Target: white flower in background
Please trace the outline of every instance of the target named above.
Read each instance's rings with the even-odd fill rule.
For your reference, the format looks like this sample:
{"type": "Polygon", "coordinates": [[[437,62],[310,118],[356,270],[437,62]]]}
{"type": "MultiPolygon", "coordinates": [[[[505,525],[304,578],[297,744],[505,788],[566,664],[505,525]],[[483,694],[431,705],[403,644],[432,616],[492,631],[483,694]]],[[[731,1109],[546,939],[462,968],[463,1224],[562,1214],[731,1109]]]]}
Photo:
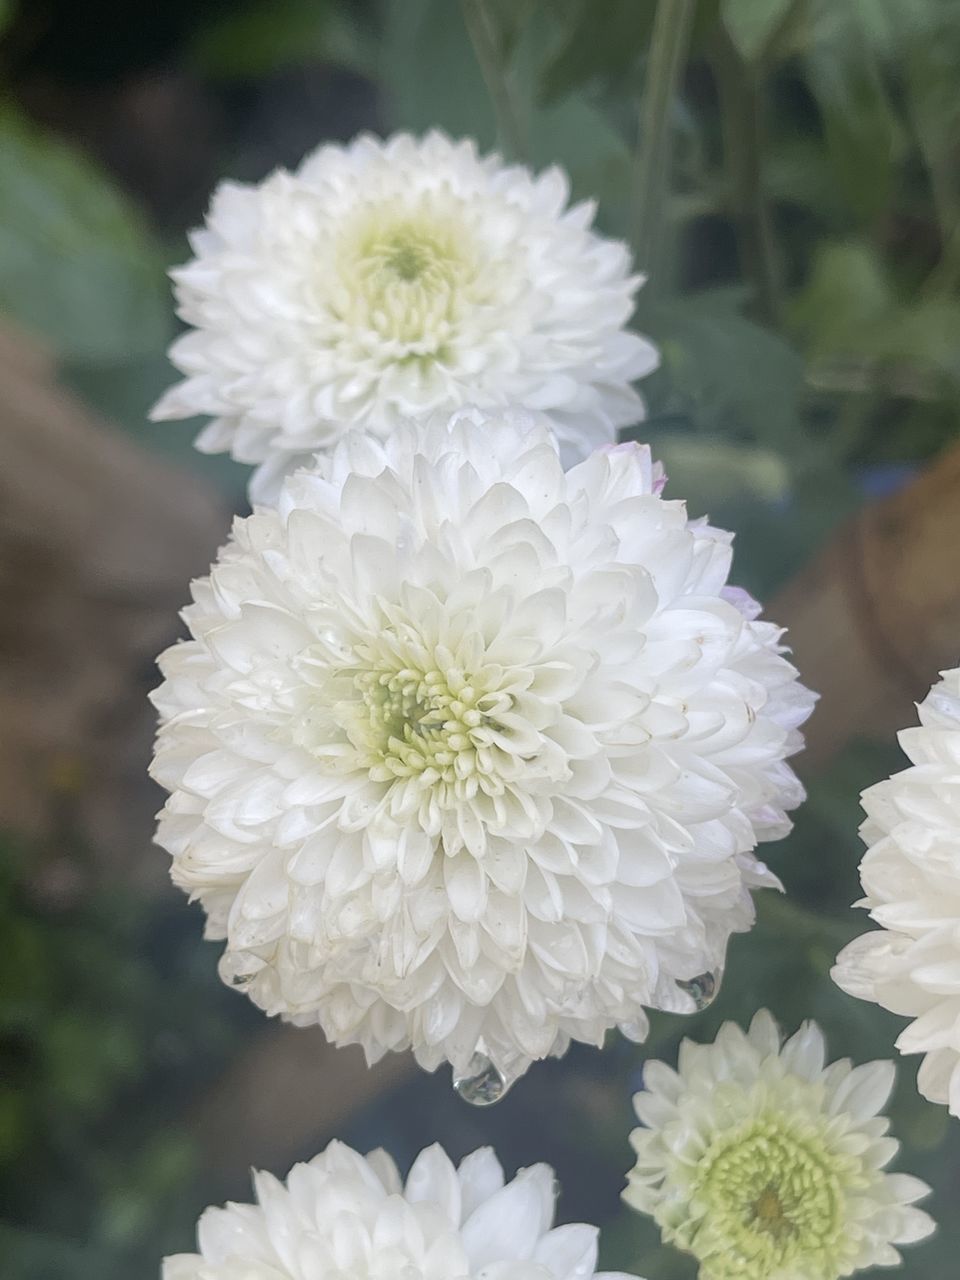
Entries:
{"type": "MultiPolygon", "coordinates": [[[[294,1166],[285,1184],[266,1173],[254,1173],[257,1205],[235,1204],[205,1210],[198,1225],[198,1253],[165,1258],[162,1280],[472,1280],[587,1280],[595,1275],[598,1231],[584,1223],[553,1227],[555,1190],[553,1170],[543,1163],[521,1171],[506,1185],[503,1170],[489,1147],[475,1151],[455,1167],[437,1144],[419,1154],[404,1185],[391,1158],[381,1150],[364,1157],[337,1141],[310,1162],[294,1166]]],[[[631,1280],[622,1273],[601,1273],[599,1280],[631,1280]]]]}
{"type": "Polygon", "coordinates": [[[649,341],[625,331],[640,278],[631,275],[627,248],[591,232],[592,203],[569,207],[566,175],[554,167],[541,174],[477,155],[475,144],[430,133],[421,140],[402,134],[383,142],[365,135],[346,147],[326,144],[306,158],[295,174],[279,170],[257,187],[225,182],[215,194],[206,226],[191,238],[196,259],[173,273],[181,317],[194,328],[173,345],[170,357],[186,378],[163,397],[152,414],[157,419],[210,415],[214,420],[197,439],[198,448],[265,465],[253,479],[252,497],[274,502],[281,475],[333,445],[354,425],[387,437],[404,417],[471,404],[492,409],[514,404],[545,412],[572,457],[580,457],[644,415],[642,402],[629,383],[654,369],[658,356],[649,341]]]}
{"type": "Polygon", "coordinates": [[[887,1133],[890,1122],[879,1114],[892,1089],[895,1068],[887,1061],[853,1067],[847,1059],[825,1066],[824,1038],[816,1025],[807,1021],[782,1047],[779,1029],[768,1011],[759,1012],[746,1034],[733,1023],[724,1023],[712,1045],[682,1042],[676,1072],[661,1061],[644,1064],[644,1090],[633,1099],[642,1126],[630,1136],[638,1158],[623,1196],[631,1206],[653,1217],[665,1240],[698,1258],[700,1280],[837,1280],[862,1268],[899,1264],[898,1246],[922,1239],[934,1229],[932,1218],[912,1205],[931,1190],[915,1177],[883,1172],[900,1147],[887,1133]]]}
{"type": "Polygon", "coordinates": [[[925,1053],[918,1080],[920,1092],[931,1101],[948,1104],[952,1114],[960,1116],[960,670],[950,670],[919,707],[920,725],[902,731],[898,739],[913,765],[865,791],[861,800],[867,816],[860,833],[869,847],[861,863],[861,879],[866,897],[859,903],[882,928],[865,933],[843,950],[832,973],[836,983],[849,993],[916,1020],[898,1037],[897,1046],[903,1053],[925,1053]]]}
{"type": "Polygon", "coordinates": [[[575,1039],[597,1044],[614,1024],[638,1040],[647,1033],[643,1005],[692,1011],[694,991],[722,964],[728,937],[753,923],[751,888],[778,882],[754,856],[756,842],[783,836],[803,791],[787,763],[813,701],[782,654],[779,629],[756,619],[757,606],[727,585],[731,536],[688,519],[683,503],[661,498],[662,476],[644,447],[603,449],[565,475],[552,434],[524,413],[488,418],[475,411],[394,432],[383,442],[355,432],[316,467],[287,479],[278,505],[236,523],[233,537],[183,615],[194,637],[162,655],[161,721],[153,775],[172,795],[160,817],[158,841],[173,855],[173,880],[204,905],[208,937],[227,940],[220,972],[266,1010],[303,1025],[318,1022],[335,1043],[362,1043],[370,1060],[410,1045],[428,1070],[448,1059],[462,1076],[480,1052],[507,1078],[575,1039]]]}

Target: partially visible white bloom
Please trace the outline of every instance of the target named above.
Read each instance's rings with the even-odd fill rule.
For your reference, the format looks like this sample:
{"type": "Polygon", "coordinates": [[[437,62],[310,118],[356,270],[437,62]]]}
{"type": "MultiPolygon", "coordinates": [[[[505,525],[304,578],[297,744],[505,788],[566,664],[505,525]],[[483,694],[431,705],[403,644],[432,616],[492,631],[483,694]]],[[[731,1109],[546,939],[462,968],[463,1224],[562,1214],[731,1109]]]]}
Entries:
{"type": "Polygon", "coordinates": [[[499,1162],[488,1147],[473,1152],[455,1168],[438,1144],[424,1150],[415,1161],[404,1185],[391,1158],[382,1149],[363,1157],[340,1142],[332,1142],[321,1155],[292,1169],[285,1184],[267,1173],[253,1173],[257,1205],[235,1204],[205,1210],[198,1225],[198,1253],[171,1256],[163,1261],[163,1280],[590,1280],[632,1280],[623,1273],[596,1273],[598,1229],[582,1224],[553,1227],[556,1195],[553,1170],[544,1163],[522,1170],[507,1184],[499,1162]]]}
{"type": "Polygon", "coordinates": [[[773,1017],[765,1009],[755,1016],[747,1033],[728,1021],[710,1046],[683,1041],[676,1072],[661,1061],[644,1064],[644,1090],[633,1098],[641,1125],[630,1137],[638,1158],[623,1196],[631,1206],[655,1218],[664,1239],[698,1258],[700,1280],[837,1280],[865,1267],[896,1265],[902,1260],[895,1246],[918,1241],[934,1231],[933,1219],[913,1205],[931,1189],[913,1176],[883,1172],[899,1148],[880,1112],[892,1089],[895,1068],[887,1061],[855,1067],[846,1059],[825,1066],[825,1044],[818,1026],[808,1021],[784,1045],[773,1017]]]}
{"type": "Polygon", "coordinates": [[[731,536],[687,518],[683,503],[662,498],[662,475],[644,447],[617,445],[565,473],[549,430],[524,415],[461,414],[396,431],[383,442],[359,432],[284,485],[279,505],[242,520],[184,616],[194,638],[165,652],[154,776],[170,793],[157,838],[173,857],[173,879],[207,911],[207,936],[226,941],[220,973],[267,1011],[304,1025],[319,1022],[335,1043],[362,1043],[369,1059],[410,1046],[427,1070],[449,1060],[462,1076],[481,1053],[508,1079],[575,1038],[598,1045],[613,1025],[639,1040],[647,1033],[646,1006],[692,1011],[696,980],[721,968],[729,935],[753,924],[752,888],[778,883],[753,852],[758,841],[782,837],[803,791],[788,764],[813,701],[782,654],[780,629],[758,620],[755,602],[728,587],[731,536]]]}
{"type": "Polygon", "coordinates": [[[867,816],[860,833],[869,847],[859,867],[865,896],[857,905],[867,908],[880,929],[866,933],[843,949],[833,970],[834,981],[849,994],[876,1002],[892,1012],[915,1019],[896,1040],[901,1053],[925,1053],[918,1077],[919,1091],[931,1101],[948,1105],[951,1113],[960,1117],[960,668],[946,672],[919,707],[920,725],[900,732],[899,741],[912,765],[864,792],[861,800],[867,816]]]}
{"type": "Polygon", "coordinates": [[[455,142],[434,131],[420,140],[401,133],[383,142],[364,135],[348,146],[324,145],[306,158],[295,173],[278,171],[256,187],[225,182],[214,195],[206,226],[191,237],[195,260],[173,272],[180,314],[193,330],[174,342],[170,357],[186,379],[166,393],[154,410],[154,418],[213,417],[196,442],[204,452],[229,451],[242,462],[264,464],[253,477],[252,496],[259,502],[274,501],[281,477],[358,425],[385,438],[404,417],[471,404],[496,409],[513,403],[544,412],[574,460],[644,416],[642,402],[630,384],[657,366],[657,351],[646,339],[626,331],[640,277],[631,275],[628,249],[589,230],[595,207],[587,202],[568,208],[569,181],[557,167],[536,176],[522,166],[505,166],[497,156],[479,157],[472,141],[455,142]]]}

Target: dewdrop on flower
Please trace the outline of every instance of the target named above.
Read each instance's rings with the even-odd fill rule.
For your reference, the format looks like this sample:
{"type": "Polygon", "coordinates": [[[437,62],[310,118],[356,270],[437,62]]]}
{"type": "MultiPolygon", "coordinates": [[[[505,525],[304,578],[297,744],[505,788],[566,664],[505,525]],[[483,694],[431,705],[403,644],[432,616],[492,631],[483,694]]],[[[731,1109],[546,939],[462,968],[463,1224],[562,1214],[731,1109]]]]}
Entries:
{"type": "Polygon", "coordinates": [[[369,1060],[409,1047],[426,1070],[450,1062],[460,1090],[471,1102],[493,1102],[532,1061],[564,1051],[572,1038],[598,1045],[613,1026],[642,1041],[648,1007],[691,1012],[715,991],[729,936],[753,925],[752,888],[779,883],[755,856],[756,843],[782,837],[803,791],[788,764],[813,701],[783,654],[779,628],[757,619],[758,605],[727,585],[732,540],[662,497],[663,475],[640,445],[601,450],[565,474],[550,429],[525,414],[486,415],[474,411],[394,430],[384,441],[357,432],[284,484],[278,506],[236,522],[232,538],[183,615],[193,637],[159,659],[165,681],[154,697],[162,717],[152,774],[171,794],[159,820],[158,841],[172,856],[172,879],[204,907],[208,937],[225,941],[220,973],[267,1011],[301,1025],[319,1023],[335,1044],[362,1043],[369,1060]]]}
{"type": "Polygon", "coordinates": [[[859,867],[865,896],[860,903],[881,928],[864,933],[842,951],[831,974],[841,989],[913,1020],[896,1042],[904,1054],[924,1053],[917,1086],[930,1101],[948,1105],[951,1114],[960,1117],[960,792],[957,785],[960,762],[960,668],[945,672],[919,707],[919,725],[903,730],[898,738],[912,765],[863,792],[862,803],[867,816],[860,833],[869,847],[859,867]]]}
{"type": "Polygon", "coordinates": [[[510,1183],[491,1149],[479,1149],[454,1166],[438,1144],[425,1149],[416,1159],[404,1184],[391,1158],[382,1149],[363,1157],[340,1142],[332,1142],[318,1157],[293,1167],[285,1183],[264,1172],[253,1174],[257,1203],[208,1208],[199,1220],[198,1252],[165,1258],[161,1280],[331,1280],[524,1280],[637,1280],[622,1273],[596,1273],[598,1229],[581,1223],[553,1227],[556,1194],[553,1170],[543,1163],[520,1171],[510,1183]]]}
{"type": "Polygon", "coordinates": [[[623,1195],[629,1205],[655,1219],[665,1241],[697,1257],[699,1280],[838,1280],[866,1267],[898,1265],[902,1260],[896,1246],[919,1241],[934,1231],[934,1220],[913,1205],[931,1190],[911,1175],[884,1172],[900,1145],[888,1135],[889,1122],[880,1113],[892,1089],[895,1068],[887,1061],[853,1067],[847,1059],[826,1066],[823,1035],[810,1021],[784,1043],[773,1017],[765,1009],[755,1016],[747,1033],[726,1022],[711,1045],[682,1042],[676,1072],[661,1061],[644,1064],[644,1090],[633,1099],[641,1126],[630,1137],[638,1157],[623,1195]]]}
{"type": "Polygon", "coordinates": [[[165,394],[152,413],[157,420],[207,415],[213,419],[197,439],[198,448],[257,464],[250,495],[258,502],[274,502],[282,476],[359,426],[385,439],[405,417],[472,404],[491,409],[516,404],[547,413],[569,459],[577,459],[643,417],[643,403],[630,384],[656,367],[658,356],[650,341],[625,330],[641,278],[632,274],[627,247],[590,231],[595,206],[587,202],[568,207],[569,181],[557,167],[538,175],[493,156],[479,157],[472,141],[455,142],[433,131],[420,140],[402,133],[382,142],[364,135],[348,146],[322,145],[293,173],[278,171],[256,187],[225,182],[215,193],[205,227],[192,235],[193,261],[173,272],[181,316],[192,328],[171,347],[171,360],[186,377],[165,394]]]}

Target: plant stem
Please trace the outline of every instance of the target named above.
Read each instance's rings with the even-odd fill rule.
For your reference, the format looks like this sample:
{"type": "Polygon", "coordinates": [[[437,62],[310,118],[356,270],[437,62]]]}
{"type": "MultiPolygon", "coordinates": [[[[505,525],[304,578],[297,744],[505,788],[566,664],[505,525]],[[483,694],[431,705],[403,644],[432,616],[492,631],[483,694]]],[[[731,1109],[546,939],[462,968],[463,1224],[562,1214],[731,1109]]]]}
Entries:
{"type": "Polygon", "coordinates": [[[495,113],[500,144],[507,157],[516,160],[524,159],[527,150],[522,110],[501,59],[497,43],[496,29],[485,0],[460,0],[464,21],[495,113]]]}
{"type": "Polygon", "coordinates": [[[744,62],[722,25],[717,33],[713,62],[719,99],[724,149],[733,191],[735,224],[743,274],[753,285],[757,317],[774,328],[779,324],[781,311],[775,239],[763,190],[761,163],[762,149],[761,106],[755,69],[744,62]]]}
{"type": "Polygon", "coordinates": [[[960,219],[954,225],[951,232],[945,238],[939,260],[929,274],[921,289],[921,296],[925,298],[940,296],[948,296],[954,292],[960,279],[960,219]]]}
{"type": "Polygon", "coordinates": [[[659,0],[649,50],[641,104],[633,197],[634,250],[641,267],[656,270],[663,210],[663,201],[669,187],[670,110],[685,60],[694,5],[692,0],[659,0]]]}

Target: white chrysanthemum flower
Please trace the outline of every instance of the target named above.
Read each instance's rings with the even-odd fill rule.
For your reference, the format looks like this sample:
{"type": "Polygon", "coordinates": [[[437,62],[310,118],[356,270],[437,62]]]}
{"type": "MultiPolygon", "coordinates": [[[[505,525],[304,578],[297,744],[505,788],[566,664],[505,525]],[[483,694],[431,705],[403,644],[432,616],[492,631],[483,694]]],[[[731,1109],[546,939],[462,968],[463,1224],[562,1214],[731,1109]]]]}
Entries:
{"type": "Polygon", "coordinates": [[[950,1113],[960,1116],[960,668],[945,673],[919,707],[920,725],[902,731],[898,738],[912,765],[864,792],[862,802],[867,816],[860,833],[869,847],[859,868],[866,896],[856,905],[865,906],[881,928],[862,935],[843,950],[833,970],[833,978],[844,991],[916,1020],[901,1033],[896,1046],[904,1053],[925,1053],[918,1080],[920,1092],[931,1101],[949,1105],[950,1113]]]}
{"type": "Polygon", "coordinates": [[[266,1173],[254,1173],[257,1205],[235,1204],[205,1210],[198,1225],[198,1253],[170,1257],[164,1260],[163,1280],[588,1280],[632,1280],[623,1273],[595,1273],[598,1229],[583,1223],[554,1227],[555,1189],[553,1169],[543,1164],[521,1170],[508,1184],[492,1149],[475,1150],[455,1168],[438,1144],[426,1149],[417,1158],[404,1185],[390,1156],[381,1150],[364,1157],[337,1141],[310,1162],[294,1166],[285,1184],[266,1173]]]}
{"type": "Polygon", "coordinates": [[[194,639],[164,653],[155,778],[172,793],[160,820],[158,840],[173,856],[173,880],[204,905],[210,938],[227,940],[220,971],[265,1009],[301,1024],[319,1022],[336,1043],[362,1043],[370,1059],[410,1045],[428,1070],[448,1059],[462,1075],[481,1052],[508,1078],[575,1038],[597,1044],[614,1024],[637,1039],[647,1032],[643,1005],[687,1011],[722,962],[729,935],[752,924],[751,888],[778,882],[754,856],[756,842],[783,836],[803,790],[787,764],[813,700],[783,656],[778,628],[756,620],[757,606],[727,584],[731,536],[688,519],[683,503],[660,497],[662,478],[645,448],[627,444],[601,451],[565,474],[551,433],[522,413],[487,419],[475,411],[394,432],[384,443],[356,432],[328,458],[286,480],[278,506],[243,520],[184,615],[194,639]]]}
{"type": "Polygon", "coordinates": [[[913,1205],[931,1190],[914,1176],[883,1172],[900,1147],[880,1112],[892,1089],[895,1068],[887,1061],[855,1067],[846,1059],[825,1066],[824,1038],[816,1024],[807,1021],[784,1045],[773,1017],[765,1009],[755,1016],[747,1034],[733,1023],[724,1023],[712,1045],[682,1042],[676,1072],[661,1061],[644,1064],[644,1090],[633,1099],[642,1126],[630,1136],[638,1158],[623,1195],[631,1206],[654,1217],[665,1240],[697,1257],[700,1280],[837,1280],[863,1268],[899,1264],[897,1246],[922,1239],[935,1228],[931,1217],[913,1205]]]}
{"type": "Polygon", "coordinates": [[[172,345],[171,358],[187,378],[168,392],[154,410],[154,418],[214,417],[196,443],[205,452],[229,451],[242,462],[263,463],[251,486],[256,501],[274,501],[280,477],[357,426],[386,437],[404,417],[471,404],[494,409],[514,404],[545,412],[573,459],[614,438],[617,429],[643,418],[642,402],[630,384],[656,367],[657,354],[650,342],[625,330],[640,277],[631,276],[628,249],[589,230],[595,207],[587,202],[567,209],[569,182],[558,168],[540,174],[478,155],[472,141],[454,142],[434,131],[421,140],[402,134],[383,142],[364,135],[348,146],[324,145],[305,159],[296,173],[278,172],[256,187],[225,183],[215,194],[206,227],[192,237],[195,260],[173,273],[181,316],[194,328],[172,345]]]}

